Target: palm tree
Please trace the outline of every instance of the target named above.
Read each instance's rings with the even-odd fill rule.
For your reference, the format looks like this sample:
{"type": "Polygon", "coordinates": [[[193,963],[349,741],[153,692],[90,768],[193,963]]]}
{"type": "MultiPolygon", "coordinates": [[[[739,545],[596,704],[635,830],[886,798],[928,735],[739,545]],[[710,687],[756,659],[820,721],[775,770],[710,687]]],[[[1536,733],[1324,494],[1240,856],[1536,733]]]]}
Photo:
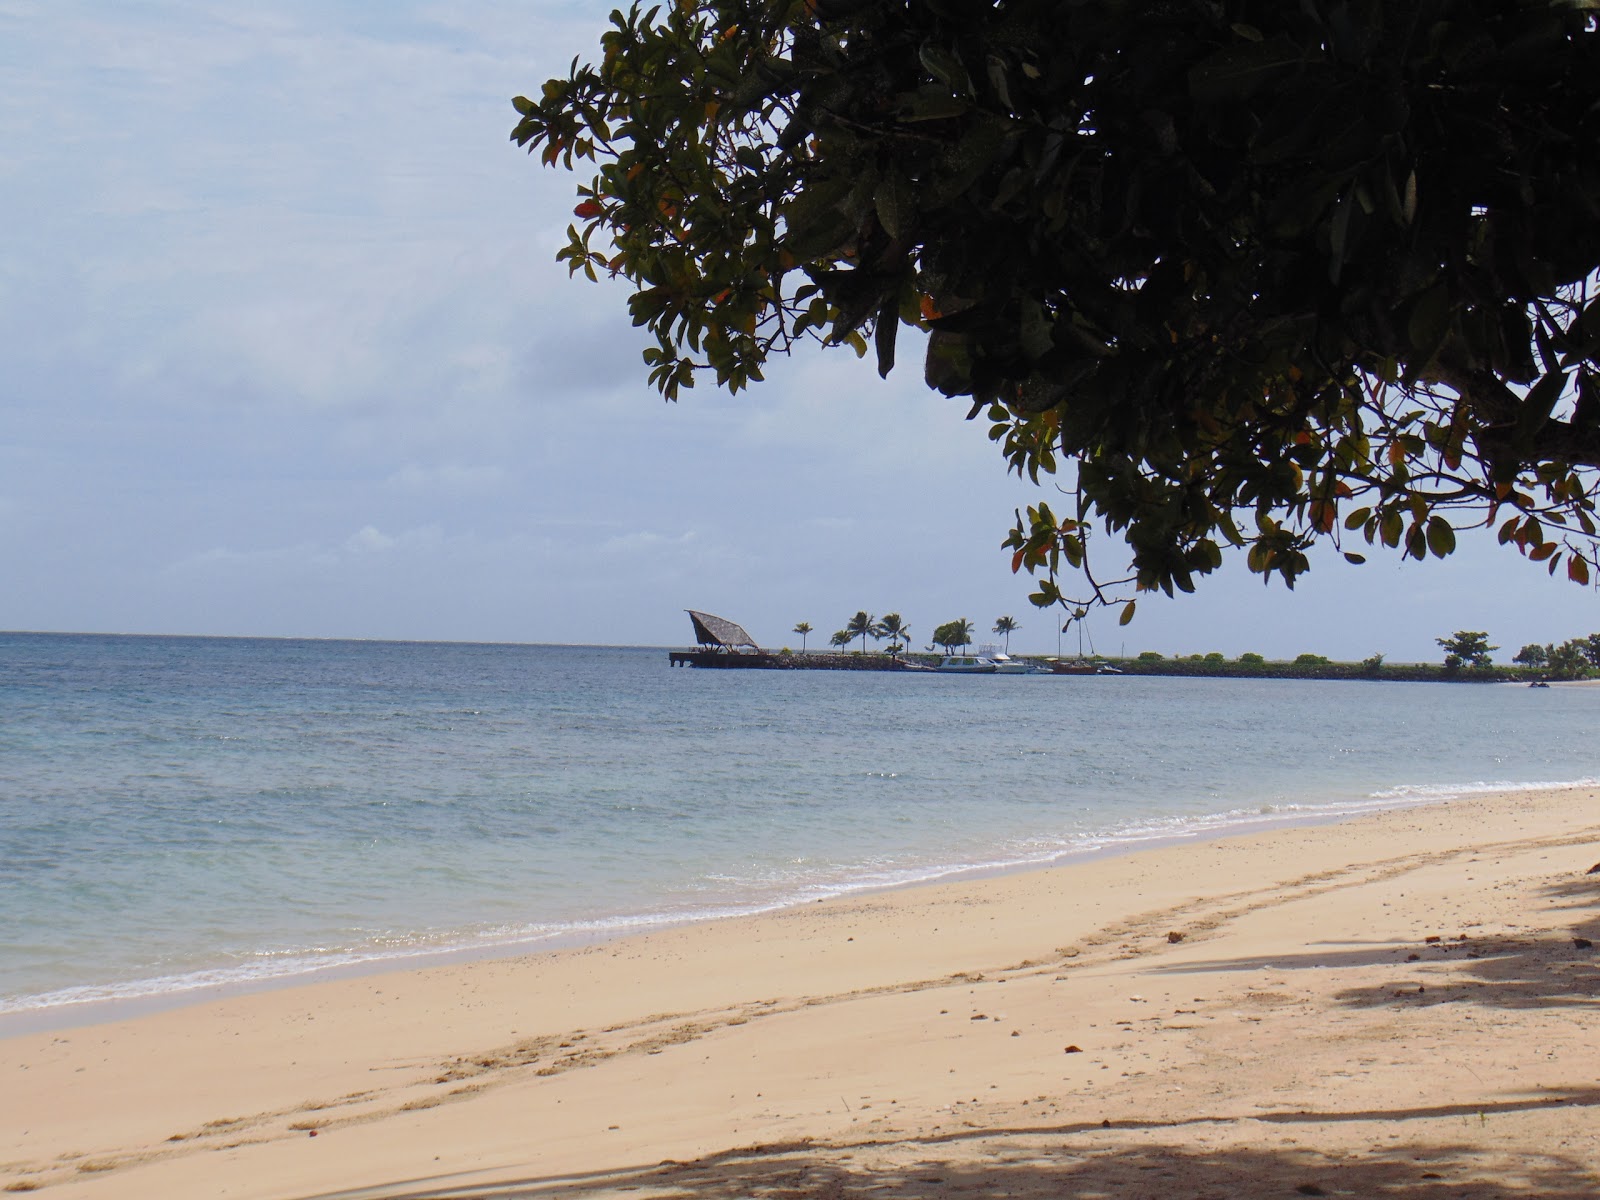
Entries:
{"type": "Polygon", "coordinates": [[[830,644],[842,650],[845,649],[854,638],[855,634],[849,630],[838,630],[830,637],[830,644]]]}
{"type": "Polygon", "coordinates": [[[993,627],[993,632],[1003,636],[1005,640],[1005,652],[1009,655],[1009,634],[1021,627],[1012,616],[1000,616],[993,627]]]}
{"type": "Polygon", "coordinates": [[[936,629],[933,635],[934,642],[944,647],[946,654],[953,653],[957,647],[964,648],[972,643],[973,624],[967,617],[945,623],[936,629]]]}
{"type": "Polygon", "coordinates": [[[888,613],[878,623],[880,629],[884,635],[891,639],[890,653],[894,653],[896,649],[895,642],[901,642],[909,648],[909,626],[903,622],[899,613],[888,613]]]}
{"type": "Polygon", "coordinates": [[[814,628],[807,622],[803,621],[797,624],[792,631],[802,636],[802,653],[805,652],[806,645],[805,641],[806,637],[814,628]]]}
{"type": "Polygon", "coordinates": [[[875,639],[881,638],[884,631],[866,611],[862,610],[856,613],[845,627],[852,637],[861,637],[863,645],[861,650],[865,651],[866,640],[869,636],[875,639]]]}
{"type": "Polygon", "coordinates": [[[971,645],[975,631],[972,621],[966,618],[961,618],[957,623],[958,644],[963,648],[965,654],[965,647],[971,645]]]}

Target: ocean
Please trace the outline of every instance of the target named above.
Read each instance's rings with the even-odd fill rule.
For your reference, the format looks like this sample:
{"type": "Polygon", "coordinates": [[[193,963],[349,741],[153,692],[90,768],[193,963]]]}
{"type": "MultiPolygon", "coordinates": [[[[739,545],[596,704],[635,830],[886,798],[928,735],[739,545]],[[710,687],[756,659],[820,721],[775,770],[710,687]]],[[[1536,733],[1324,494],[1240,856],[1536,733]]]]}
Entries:
{"type": "Polygon", "coordinates": [[[1317,820],[1488,789],[1593,782],[1600,689],[1384,683],[670,669],[665,649],[0,633],[0,1014],[71,1010],[85,1002],[174,998],[216,985],[255,986],[333,967],[357,969],[452,952],[517,952],[976,871],[1009,868],[1278,822],[1317,820]]]}

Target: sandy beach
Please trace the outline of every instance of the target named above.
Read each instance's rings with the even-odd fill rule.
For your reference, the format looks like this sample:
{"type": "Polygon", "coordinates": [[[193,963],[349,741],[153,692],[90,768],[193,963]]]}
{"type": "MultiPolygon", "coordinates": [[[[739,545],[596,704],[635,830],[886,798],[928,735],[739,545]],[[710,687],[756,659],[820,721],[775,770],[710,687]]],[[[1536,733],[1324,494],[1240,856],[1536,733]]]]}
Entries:
{"type": "Polygon", "coordinates": [[[552,953],[339,980],[222,999],[130,1019],[0,1040],[0,1189],[90,1200],[145,1197],[286,1200],[554,1195],[661,1197],[1033,1196],[1246,1197],[1590,1197],[1600,1193],[1600,1052],[1592,1017],[1600,1001],[1600,850],[1600,789],[1480,796],[1348,821],[1176,845],[1031,872],[870,895],[552,953]]]}

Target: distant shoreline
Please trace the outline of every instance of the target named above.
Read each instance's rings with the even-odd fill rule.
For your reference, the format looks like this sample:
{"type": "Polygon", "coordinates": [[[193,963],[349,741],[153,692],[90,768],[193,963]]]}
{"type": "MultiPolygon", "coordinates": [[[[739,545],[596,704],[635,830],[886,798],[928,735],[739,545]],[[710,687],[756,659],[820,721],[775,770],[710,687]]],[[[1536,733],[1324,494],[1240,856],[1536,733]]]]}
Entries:
{"type": "MultiPolygon", "coordinates": [[[[1455,683],[1516,683],[1555,682],[1543,670],[1516,666],[1450,669],[1441,664],[1340,662],[1304,663],[1268,660],[1259,663],[1199,658],[1117,658],[1102,656],[1081,660],[1019,654],[1011,658],[1041,668],[1057,661],[1101,666],[1104,675],[1250,679],[1278,679],[1455,683]]],[[[821,670],[837,671],[860,670],[880,671],[919,670],[935,666],[945,656],[919,652],[895,657],[881,651],[831,652],[759,651],[730,652],[702,649],[668,651],[671,664],[712,669],[821,670]]],[[[1064,677],[1081,678],[1096,672],[1063,672],[1064,677]]]]}

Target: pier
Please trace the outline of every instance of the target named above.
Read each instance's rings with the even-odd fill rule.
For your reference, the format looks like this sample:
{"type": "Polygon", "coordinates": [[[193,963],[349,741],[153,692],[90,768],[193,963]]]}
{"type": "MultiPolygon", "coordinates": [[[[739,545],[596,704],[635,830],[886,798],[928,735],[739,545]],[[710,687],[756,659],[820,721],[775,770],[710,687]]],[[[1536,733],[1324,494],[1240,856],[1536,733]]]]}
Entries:
{"type": "Polygon", "coordinates": [[[686,610],[691,618],[699,649],[669,652],[669,665],[716,669],[821,670],[864,670],[885,671],[913,669],[900,659],[889,655],[860,653],[812,653],[774,652],[762,650],[741,626],[724,618],[695,610],[686,610]]]}
{"type": "Polygon", "coordinates": [[[884,654],[849,653],[774,653],[763,651],[741,652],[713,649],[702,649],[690,651],[669,651],[669,665],[719,669],[817,670],[857,670],[890,671],[911,669],[903,660],[884,654]]]}

